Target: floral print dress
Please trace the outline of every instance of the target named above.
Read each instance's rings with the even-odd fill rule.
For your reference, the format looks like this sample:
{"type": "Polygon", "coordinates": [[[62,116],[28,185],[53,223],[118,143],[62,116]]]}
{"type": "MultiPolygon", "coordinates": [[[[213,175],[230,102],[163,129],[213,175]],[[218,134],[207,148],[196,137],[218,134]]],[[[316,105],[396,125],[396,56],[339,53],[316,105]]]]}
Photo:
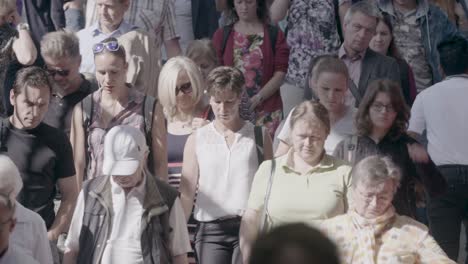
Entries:
{"type": "MultiPolygon", "coordinates": [[[[234,34],[234,67],[243,72],[245,80],[245,91],[248,97],[251,98],[257,94],[262,88],[263,60],[263,56],[261,47],[264,40],[264,33],[248,35],[236,31],[234,34]]],[[[270,134],[272,136],[273,136],[282,118],[282,111],[281,107],[273,110],[267,110],[262,107],[261,103],[255,110],[254,124],[260,126],[264,126],[270,134]]],[[[245,115],[248,114],[248,105],[242,101],[240,108],[241,115],[245,115]]]]}
{"type": "MultiPolygon", "coordinates": [[[[306,87],[308,71],[308,69],[312,59],[320,55],[337,53],[341,43],[337,28],[335,0],[292,0],[289,10],[289,14],[287,20],[287,43],[290,48],[289,65],[286,80],[298,87],[306,87]]],[[[346,2],[348,0],[339,0],[338,3],[346,2]]]]}

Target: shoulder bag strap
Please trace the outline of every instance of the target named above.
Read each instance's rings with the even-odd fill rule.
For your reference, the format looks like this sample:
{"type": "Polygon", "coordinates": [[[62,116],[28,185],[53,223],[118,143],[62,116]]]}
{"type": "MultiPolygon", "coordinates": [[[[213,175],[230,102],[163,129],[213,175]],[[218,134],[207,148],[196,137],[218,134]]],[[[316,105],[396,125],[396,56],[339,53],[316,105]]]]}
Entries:
{"type": "Polygon", "coordinates": [[[261,216],[260,228],[259,229],[260,233],[264,233],[266,230],[266,224],[268,213],[268,204],[269,198],[271,194],[271,190],[274,178],[276,163],[275,159],[272,159],[272,162],[270,175],[267,187],[265,198],[264,200],[264,204],[261,216]]]}

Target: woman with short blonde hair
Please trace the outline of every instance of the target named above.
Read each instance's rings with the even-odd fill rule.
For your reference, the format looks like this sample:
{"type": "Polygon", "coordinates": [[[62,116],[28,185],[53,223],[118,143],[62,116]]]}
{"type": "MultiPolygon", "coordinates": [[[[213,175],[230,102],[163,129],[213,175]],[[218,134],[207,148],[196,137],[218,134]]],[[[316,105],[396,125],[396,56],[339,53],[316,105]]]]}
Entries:
{"type": "Polygon", "coordinates": [[[306,101],[296,107],[292,112],[290,120],[291,131],[290,135],[291,149],[284,155],[262,164],[255,175],[246,210],[242,219],[240,242],[244,263],[248,263],[250,248],[258,233],[283,224],[298,222],[302,222],[312,225],[318,225],[325,219],[345,213],[347,209],[347,191],[350,184],[349,173],[351,169],[345,162],[328,155],[324,148],[325,142],[330,130],[330,122],[326,108],[318,102],[306,101]]]}

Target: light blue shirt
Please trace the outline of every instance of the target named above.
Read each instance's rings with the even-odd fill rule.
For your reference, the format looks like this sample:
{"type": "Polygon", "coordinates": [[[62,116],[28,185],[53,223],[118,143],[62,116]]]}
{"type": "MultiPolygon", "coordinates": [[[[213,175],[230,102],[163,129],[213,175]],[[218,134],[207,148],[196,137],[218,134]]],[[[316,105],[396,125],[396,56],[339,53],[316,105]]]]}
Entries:
{"type": "Polygon", "coordinates": [[[80,69],[80,73],[90,73],[95,74],[94,56],[92,48],[94,44],[101,42],[107,38],[112,37],[117,38],[124,34],[136,29],[137,27],[123,21],[118,28],[114,31],[108,34],[101,31],[98,23],[95,24],[87,28],[80,30],[77,34],[79,41],[80,55],[81,53],[82,59],[80,69]]]}

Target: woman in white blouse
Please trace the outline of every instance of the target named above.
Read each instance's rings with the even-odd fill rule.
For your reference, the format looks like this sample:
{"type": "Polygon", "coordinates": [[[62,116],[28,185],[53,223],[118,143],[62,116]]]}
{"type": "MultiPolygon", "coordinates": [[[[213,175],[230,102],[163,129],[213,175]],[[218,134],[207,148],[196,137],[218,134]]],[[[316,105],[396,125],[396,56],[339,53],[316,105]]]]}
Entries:
{"type": "Polygon", "coordinates": [[[194,217],[199,223],[195,237],[195,248],[199,263],[208,264],[241,263],[239,244],[239,238],[240,220],[245,210],[254,175],[262,159],[268,159],[272,158],[271,139],[264,129],[258,129],[252,124],[241,119],[239,115],[239,105],[244,85],[243,75],[239,70],[229,67],[218,67],[211,72],[207,79],[207,85],[210,101],[215,117],[213,122],[199,129],[190,136],[185,145],[181,184],[180,188],[182,203],[188,218],[193,206],[194,197],[198,187],[198,191],[194,211],[194,217]]]}

